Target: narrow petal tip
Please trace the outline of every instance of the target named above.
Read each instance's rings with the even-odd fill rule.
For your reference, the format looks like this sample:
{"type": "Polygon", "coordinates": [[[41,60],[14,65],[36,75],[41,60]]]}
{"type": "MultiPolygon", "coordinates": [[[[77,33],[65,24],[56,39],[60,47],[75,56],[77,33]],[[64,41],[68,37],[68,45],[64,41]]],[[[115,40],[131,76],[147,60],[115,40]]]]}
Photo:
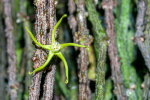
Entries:
{"type": "Polygon", "coordinates": [[[89,47],[86,47],[86,50],[89,51],[89,47]]]}
{"type": "Polygon", "coordinates": [[[28,72],[29,75],[33,74],[33,72],[28,72]]]}
{"type": "Polygon", "coordinates": [[[66,79],[65,84],[68,84],[68,79],[66,79]]]}
{"type": "Polygon", "coordinates": [[[64,14],[63,17],[67,17],[67,14],[64,14]]]}

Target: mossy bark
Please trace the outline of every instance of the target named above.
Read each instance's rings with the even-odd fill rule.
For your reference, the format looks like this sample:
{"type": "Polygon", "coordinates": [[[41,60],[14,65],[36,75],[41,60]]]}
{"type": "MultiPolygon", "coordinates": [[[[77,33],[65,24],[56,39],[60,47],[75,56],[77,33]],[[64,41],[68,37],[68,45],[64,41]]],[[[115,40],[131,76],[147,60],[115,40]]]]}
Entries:
{"type": "Polygon", "coordinates": [[[106,34],[102,26],[101,21],[99,18],[99,15],[92,1],[93,0],[85,0],[86,7],[88,12],[88,18],[92,25],[94,38],[94,47],[96,54],[97,62],[96,77],[96,100],[103,100],[104,98],[104,94],[105,78],[105,64],[106,56],[107,44],[106,40],[107,40],[106,34]]]}
{"type": "Polygon", "coordinates": [[[124,0],[120,1],[118,0],[118,5],[119,5],[117,9],[119,10],[120,9],[116,14],[117,15],[116,24],[115,24],[117,36],[116,35],[116,40],[118,52],[120,59],[121,65],[121,69],[123,77],[123,82],[125,86],[126,90],[126,95],[127,95],[129,100],[141,100],[140,95],[141,95],[140,82],[136,73],[135,67],[132,64],[134,60],[135,55],[134,50],[135,52],[134,44],[132,40],[134,34],[133,25],[132,27],[131,12],[132,8],[131,1],[129,0],[124,0]],[[137,87],[134,89],[130,89],[135,86],[137,87]]]}

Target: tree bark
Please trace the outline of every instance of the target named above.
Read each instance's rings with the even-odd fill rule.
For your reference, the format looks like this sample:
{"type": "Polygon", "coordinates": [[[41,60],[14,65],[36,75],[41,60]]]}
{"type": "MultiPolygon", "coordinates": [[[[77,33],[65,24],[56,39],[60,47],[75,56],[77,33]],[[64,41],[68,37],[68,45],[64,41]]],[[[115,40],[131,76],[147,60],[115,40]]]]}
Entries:
{"type": "Polygon", "coordinates": [[[18,99],[17,92],[17,88],[16,73],[16,58],[15,49],[14,38],[13,34],[14,35],[13,31],[14,29],[12,22],[11,7],[10,0],[3,0],[4,9],[4,13],[5,27],[6,27],[5,29],[5,33],[7,40],[7,48],[8,64],[8,87],[10,88],[8,88],[10,95],[10,99],[12,100],[16,100],[18,99]]]}
{"type": "Polygon", "coordinates": [[[114,28],[114,20],[113,11],[113,7],[117,5],[116,4],[115,0],[103,0],[102,5],[103,9],[105,9],[105,17],[106,29],[106,33],[109,39],[108,46],[108,54],[110,59],[112,72],[112,77],[114,84],[116,88],[115,88],[114,92],[117,97],[117,100],[127,100],[127,98],[124,92],[125,91],[124,88],[122,78],[120,67],[119,56],[118,58],[117,50],[116,46],[115,41],[116,34],[114,28]]]}
{"type": "Polygon", "coordinates": [[[126,92],[129,100],[141,100],[141,95],[142,91],[140,86],[141,82],[139,80],[141,79],[137,76],[139,75],[136,73],[136,66],[133,65],[134,61],[136,57],[135,56],[135,46],[133,41],[132,40],[132,39],[134,35],[134,30],[132,23],[133,25],[132,18],[134,17],[130,15],[133,15],[133,8],[131,2],[133,1],[129,0],[121,0],[123,1],[118,1],[117,11],[115,15],[116,15],[115,21],[116,35],[116,42],[118,53],[118,55],[120,59],[121,65],[121,69],[123,82],[125,89],[126,92]],[[133,89],[131,88],[135,86],[137,87],[133,89]]]}
{"type": "MultiPolygon", "coordinates": [[[[51,34],[56,21],[55,10],[55,0],[41,0],[38,2],[35,1],[35,6],[37,7],[36,14],[35,30],[37,35],[36,36],[38,41],[43,44],[50,44],[51,42],[51,34]],[[49,31],[46,30],[49,29],[49,31]]],[[[56,66],[54,65],[48,67],[48,72],[47,70],[45,79],[44,88],[43,86],[44,90],[43,97],[44,95],[44,100],[52,100],[53,96],[54,83],[55,77],[56,66]]],[[[39,72],[38,74],[37,72],[33,78],[32,83],[30,87],[30,93],[29,99],[32,100],[38,100],[40,95],[43,95],[41,94],[40,93],[40,87],[42,72],[39,72]]],[[[37,48],[35,52],[35,54],[33,58],[34,66],[34,68],[38,68],[36,67],[39,66],[43,64],[46,59],[47,54],[46,53],[45,51],[41,51],[41,49],[37,48]]]]}
{"type": "Polygon", "coordinates": [[[148,48],[144,43],[145,39],[144,28],[144,20],[146,12],[146,7],[147,9],[146,1],[148,0],[139,0],[138,5],[138,13],[136,21],[136,27],[135,40],[140,50],[145,61],[145,63],[150,73],[150,55],[147,49],[148,48]]]}
{"type": "Polygon", "coordinates": [[[96,100],[102,100],[104,99],[105,83],[105,70],[106,64],[105,66],[106,61],[106,57],[107,45],[107,39],[106,34],[103,27],[102,28],[101,20],[99,18],[99,14],[96,10],[95,6],[92,1],[93,0],[85,0],[86,6],[88,13],[89,17],[88,18],[92,25],[92,27],[94,38],[94,48],[96,56],[96,62],[97,66],[96,71],[96,100]]]}
{"type": "MultiPolygon", "coordinates": [[[[79,80],[79,100],[90,100],[91,98],[91,92],[89,86],[89,81],[87,77],[88,67],[89,62],[88,61],[88,54],[86,49],[84,48],[80,48],[80,52],[78,60],[78,65],[79,69],[80,69],[78,74],[79,80]]],[[[87,26],[86,17],[87,17],[85,9],[85,1],[83,0],[77,0],[77,10],[78,8],[77,18],[78,30],[77,35],[79,36],[77,41],[81,44],[87,46],[91,45],[90,44],[90,37],[89,32],[87,28],[87,26]]]]}
{"type": "MultiPolygon", "coordinates": [[[[45,80],[44,89],[44,100],[52,100],[53,98],[54,83],[55,79],[56,65],[50,65],[49,68],[51,70],[48,70],[45,80]]],[[[56,1],[54,0],[47,0],[47,6],[46,4],[47,8],[46,6],[47,10],[47,20],[46,18],[48,27],[49,30],[49,33],[47,35],[47,44],[49,45],[51,42],[51,37],[52,31],[56,23],[56,12],[55,7],[56,9],[56,3],[55,5],[56,1]]],[[[56,30],[55,36],[57,35],[57,31],[56,30]]]]}
{"type": "MultiPolygon", "coordinates": [[[[42,44],[46,44],[46,32],[47,28],[46,17],[46,5],[45,7],[46,2],[45,0],[41,0],[37,2],[36,2],[38,0],[35,0],[35,2],[34,1],[36,8],[36,18],[35,27],[36,37],[37,41],[41,43],[42,44]]],[[[35,73],[33,77],[32,82],[29,89],[29,100],[39,100],[40,93],[40,89],[41,79],[42,73],[43,71],[37,73],[35,73]]],[[[34,55],[32,59],[34,63],[33,69],[34,68],[36,68],[40,66],[45,63],[46,57],[44,56],[47,56],[46,52],[39,48],[38,47],[35,51],[34,55]]]]}

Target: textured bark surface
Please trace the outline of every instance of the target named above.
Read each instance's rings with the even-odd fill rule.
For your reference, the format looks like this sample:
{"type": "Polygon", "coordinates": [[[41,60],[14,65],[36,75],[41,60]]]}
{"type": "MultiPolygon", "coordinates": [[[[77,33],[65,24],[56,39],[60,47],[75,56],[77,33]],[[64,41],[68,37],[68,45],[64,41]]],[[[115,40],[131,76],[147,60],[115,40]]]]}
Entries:
{"type": "Polygon", "coordinates": [[[134,38],[134,28],[132,20],[133,20],[133,7],[131,2],[133,2],[130,0],[121,0],[123,1],[118,1],[118,6],[114,8],[118,10],[115,13],[115,20],[116,38],[116,42],[118,53],[119,59],[120,57],[121,68],[123,83],[125,88],[125,92],[127,95],[129,100],[141,100],[141,92],[142,94],[141,85],[140,87],[141,82],[140,81],[137,73],[136,72],[136,67],[137,66],[133,65],[135,58],[136,60],[135,53],[135,46],[133,41],[132,40],[133,36],[134,38]],[[136,86],[136,88],[132,89],[133,86],[136,86]]]}
{"type": "MultiPolygon", "coordinates": [[[[37,41],[41,43],[42,44],[46,44],[46,33],[47,25],[46,21],[45,4],[46,4],[45,0],[41,0],[37,2],[36,1],[36,0],[35,1],[36,11],[36,18],[35,27],[36,37],[37,41]]],[[[41,72],[35,73],[33,77],[32,82],[29,89],[29,100],[37,100],[39,99],[40,91],[40,86],[41,82],[42,70],[41,72]]],[[[32,59],[33,59],[34,65],[33,67],[34,69],[40,66],[45,62],[47,54],[42,49],[38,48],[35,51],[34,55],[32,59]]]]}
{"type": "MultiPolygon", "coordinates": [[[[77,22],[75,17],[74,14],[76,10],[76,8],[75,4],[73,0],[69,0],[68,3],[68,8],[69,12],[68,23],[71,30],[72,28],[72,32],[74,35],[77,30],[77,22]]],[[[75,38],[74,36],[74,40],[75,42],[75,38]]]]}
{"type": "MultiPolygon", "coordinates": [[[[147,0],[147,3],[145,0],[147,8],[146,11],[145,18],[145,22],[148,23],[143,26],[145,26],[144,31],[144,43],[146,48],[145,48],[148,52],[150,55],[150,44],[149,46],[150,42],[150,0],[147,0]]],[[[142,100],[148,100],[150,97],[150,74],[148,71],[144,78],[144,82],[143,86],[144,84],[143,91],[142,100]]]]}
{"type": "MultiPolygon", "coordinates": [[[[56,65],[51,65],[50,64],[49,69],[52,69],[48,71],[45,79],[44,90],[44,100],[51,100],[53,99],[53,95],[54,85],[55,77],[56,65]]],[[[55,3],[56,3],[55,0],[47,0],[47,6],[46,4],[47,8],[47,20],[46,18],[48,27],[49,30],[49,33],[47,35],[47,44],[50,44],[51,42],[51,37],[52,31],[55,25],[56,21],[55,10],[56,12],[55,7],[56,6],[55,3]]],[[[55,37],[57,32],[56,30],[55,37]]]]}
{"type": "Polygon", "coordinates": [[[7,48],[8,64],[8,90],[10,95],[10,99],[12,100],[16,100],[18,99],[17,92],[17,88],[16,73],[16,58],[15,49],[14,38],[13,34],[14,35],[13,31],[14,29],[12,22],[11,7],[10,0],[3,0],[4,10],[4,15],[5,25],[6,29],[5,27],[5,32],[7,40],[7,48]]]}
{"type": "Polygon", "coordinates": [[[125,95],[124,90],[125,92],[124,88],[121,74],[120,65],[119,58],[117,52],[117,50],[115,42],[115,38],[116,34],[114,28],[114,18],[113,14],[112,10],[113,12],[113,7],[117,5],[116,4],[115,0],[103,0],[102,5],[102,6],[105,10],[105,17],[106,29],[106,33],[109,39],[108,46],[108,54],[110,59],[112,72],[112,77],[114,84],[116,88],[115,88],[114,92],[117,97],[117,100],[127,100],[127,97],[125,95]]]}
{"type": "Polygon", "coordinates": [[[145,25],[144,20],[146,12],[146,7],[147,9],[146,5],[146,1],[148,0],[139,0],[138,5],[138,13],[136,21],[136,27],[135,40],[142,54],[145,61],[147,67],[150,72],[150,55],[148,51],[148,45],[147,47],[144,43],[145,38],[144,40],[145,36],[144,31],[144,23],[145,25]]]}
{"type": "Polygon", "coordinates": [[[97,65],[96,72],[96,100],[103,100],[104,98],[105,82],[105,70],[106,64],[105,66],[106,61],[106,57],[107,45],[107,39],[106,34],[103,27],[102,28],[101,20],[99,18],[99,12],[96,11],[96,8],[93,2],[91,1],[93,0],[85,0],[86,4],[86,6],[88,13],[89,17],[88,18],[92,25],[92,27],[94,38],[94,48],[96,56],[96,61],[97,65]]]}
{"type": "Polygon", "coordinates": [[[37,73],[35,76],[33,76],[32,82],[29,89],[29,100],[39,100],[39,98],[40,92],[39,94],[40,90],[40,86],[41,80],[42,72],[37,73]]]}
{"type": "MultiPolygon", "coordinates": [[[[35,0],[35,6],[37,7],[36,12],[36,20],[35,25],[36,37],[38,41],[39,42],[43,44],[50,44],[51,40],[51,35],[53,28],[55,24],[55,18],[56,20],[55,13],[55,0],[41,0],[37,2],[35,0]],[[48,29],[49,31],[46,30],[48,29]]],[[[54,77],[56,69],[56,67],[54,64],[53,66],[49,66],[49,69],[51,69],[47,71],[44,86],[44,90],[43,97],[44,95],[44,100],[52,100],[53,96],[54,82],[54,77]]],[[[29,99],[32,100],[34,99],[35,100],[39,99],[39,96],[43,94],[40,94],[40,87],[42,72],[38,72],[40,73],[36,73],[33,78],[32,83],[30,87],[30,94],[29,99]]],[[[39,48],[38,47],[35,51],[35,53],[33,58],[34,66],[32,67],[36,68],[44,63],[47,57],[46,51],[44,51],[39,48]]]]}
{"type": "MultiPolygon", "coordinates": [[[[56,9],[55,11],[57,3],[55,0],[47,0],[47,6],[46,4],[47,8],[47,27],[49,30],[48,34],[46,35],[48,36],[47,40],[47,44],[50,44],[51,42],[51,36],[54,25],[55,27],[56,21],[56,9]]],[[[56,38],[57,35],[57,31],[56,29],[55,36],[56,38]]]]}
{"type": "MultiPolygon", "coordinates": [[[[87,77],[88,67],[89,62],[88,61],[88,54],[86,49],[84,48],[80,48],[80,52],[78,60],[78,65],[79,69],[80,69],[78,74],[79,78],[79,100],[90,100],[91,98],[91,92],[89,88],[89,82],[87,77]]],[[[87,15],[85,9],[85,4],[84,0],[77,0],[77,7],[78,11],[77,16],[78,30],[77,35],[79,36],[78,40],[80,44],[87,46],[91,45],[90,44],[89,41],[90,43],[90,37],[89,32],[87,28],[87,24],[86,19],[87,15]]]]}
{"type": "Polygon", "coordinates": [[[53,98],[53,93],[54,87],[55,75],[56,67],[54,64],[53,66],[49,66],[53,68],[50,69],[52,70],[48,72],[46,76],[44,87],[44,100],[52,100],[53,98]]]}
{"type": "MultiPolygon", "coordinates": [[[[90,45],[89,40],[90,42],[89,34],[86,24],[86,16],[84,0],[77,0],[76,4],[77,6],[78,11],[79,11],[77,15],[77,20],[74,15],[73,15],[76,9],[75,4],[73,0],[69,0],[68,5],[69,11],[70,17],[69,15],[68,21],[69,25],[72,30],[72,32],[74,36],[73,39],[74,37],[74,42],[79,43],[83,44],[81,45],[86,45],[86,46],[90,45]]],[[[88,79],[87,78],[88,59],[88,55],[86,49],[84,48],[80,48],[80,52],[78,60],[78,65],[79,69],[80,69],[78,74],[79,78],[79,95],[78,99],[81,100],[87,100],[91,99],[91,92],[88,85],[89,83],[88,79]]]]}

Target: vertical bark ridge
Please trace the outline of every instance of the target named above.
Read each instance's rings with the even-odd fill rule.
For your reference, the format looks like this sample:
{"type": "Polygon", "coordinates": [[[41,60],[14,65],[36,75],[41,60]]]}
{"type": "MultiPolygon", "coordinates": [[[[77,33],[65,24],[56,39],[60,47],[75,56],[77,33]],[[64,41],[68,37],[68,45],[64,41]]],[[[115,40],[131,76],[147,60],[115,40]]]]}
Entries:
{"type": "MultiPolygon", "coordinates": [[[[80,69],[78,74],[79,78],[79,100],[90,100],[91,98],[91,92],[89,86],[89,81],[87,77],[88,67],[89,62],[88,61],[88,54],[85,48],[80,48],[80,52],[78,60],[78,65],[79,69],[80,69]]],[[[90,45],[89,40],[90,42],[90,37],[89,32],[87,28],[87,24],[86,19],[87,15],[85,9],[85,1],[83,0],[77,0],[77,3],[76,1],[78,11],[77,16],[78,30],[77,35],[79,36],[78,40],[79,38],[79,43],[83,45],[89,46],[90,45]]]]}
{"type": "Polygon", "coordinates": [[[8,64],[8,82],[9,90],[8,88],[10,95],[10,99],[12,100],[16,100],[18,99],[17,92],[17,88],[16,73],[16,57],[15,50],[14,37],[14,33],[13,31],[14,29],[12,21],[12,17],[11,13],[12,15],[10,0],[3,0],[4,10],[4,15],[5,25],[6,27],[5,32],[7,39],[7,48],[8,64]]]}
{"type": "Polygon", "coordinates": [[[118,58],[117,50],[116,46],[115,41],[116,34],[114,28],[114,20],[113,11],[113,7],[117,5],[116,4],[115,0],[103,0],[102,5],[102,6],[105,10],[105,17],[106,29],[106,33],[109,39],[108,48],[108,54],[110,59],[112,72],[112,77],[115,87],[114,92],[117,97],[117,100],[127,100],[127,97],[125,95],[124,90],[125,92],[124,88],[122,78],[120,67],[119,56],[118,58]]]}
{"type": "MultiPolygon", "coordinates": [[[[36,37],[37,41],[41,43],[42,44],[46,44],[46,32],[47,28],[46,17],[46,9],[44,8],[46,8],[45,4],[46,6],[46,1],[44,0],[35,0],[34,3],[36,7],[36,18],[35,27],[36,37]]],[[[43,71],[37,73],[35,73],[33,77],[32,82],[29,89],[29,100],[37,100],[39,99],[40,91],[41,78],[42,74],[43,71]]],[[[45,62],[47,54],[45,53],[47,52],[40,50],[42,49],[37,48],[34,53],[34,55],[32,59],[34,63],[33,69],[34,68],[36,68],[40,66],[45,62]]]]}

